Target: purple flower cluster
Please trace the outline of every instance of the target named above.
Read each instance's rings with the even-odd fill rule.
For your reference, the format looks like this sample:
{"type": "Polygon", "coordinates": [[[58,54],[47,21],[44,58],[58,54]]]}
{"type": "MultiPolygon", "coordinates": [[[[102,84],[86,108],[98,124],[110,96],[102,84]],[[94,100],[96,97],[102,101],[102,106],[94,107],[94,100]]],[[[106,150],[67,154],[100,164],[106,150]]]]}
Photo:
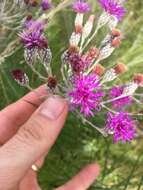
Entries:
{"type": "Polygon", "coordinates": [[[89,4],[83,0],[78,0],[74,2],[72,7],[75,12],[80,13],[85,13],[89,12],[91,8],[89,4]]]}
{"type": "Polygon", "coordinates": [[[130,141],[135,137],[135,131],[136,133],[135,126],[135,121],[133,120],[132,119],[128,114],[129,113],[123,112],[121,112],[114,115],[113,114],[109,112],[107,116],[107,120],[106,124],[105,129],[109,134],[113,133],[114,137],[114,142],[117,143],[119,141],[125,142],[130,141]]]}
{"type": "MultiPolygon", "coordinates": [[[[113,108],[118,109],[120,109],[127,105],[130,105],[132,102],[132,98],[130,96],[126,96],[126,97],[121,98],[114,101],[112,103],[113,108]]],[[[110,98],[113,99],[118,97],[122,95],[124,90],[124,87],[123,86],[119,86],[117,87],[113,87],[110,92],[110,98]]]]}
{"type": "Polygon", "coordinates": [[[101,101],[104,94],[101,90],[100,92],[100,83],[98,77],[98,76],[92,74],[90,75],[82,75],[74,77],[73,85],[73,89],[67,94],[70,96],[70,101],[71,105],[74,109],[79,108],[80,108],[80,112],[84,114],[86,116],[93,116],[94,112],[99,110],[101,101]]]}
{"type": "MultiPolygon", "coordinates": [[[[21,41],[24,45],[25,49],[25,54],[24,54],[26,62],[32,67],[37,59],[43,64],[48,74],[47,86],[51,93],[57,93],[57,90],[65,91],[65,87],[68,89],[64,95],[69,98],[69,102],[72,111],[77,110],[85,117],[91,117],[101,110],[101,108],[112,111],[107,113],[107,117],[105,127],[102,132],[106,132],[113,135],[113,139],[115,143],[120,141],[124,142],[131,141],[135,136],[136,131],[135,128],[135,121],[131,118],[127,112],[123,112],[124,106],[131,104],[133,98],[129,96],[121,97],[124,92],[125,88],[124,86],[113,87],[109,92],[108,99],[109,97],[112,101],[111,109],[103,104],[111,101],[102,101],[105,95],[101,85],[105,82],[111,81],[112,79],[116,77],[122,72],[126,70],[124,65],[120,63],[114,68],[106,72],[102,78],[98,78],[104,73],[105,69],[101,66],[95,64],[95,59],[101,60],[101,51],[96,48],[94,43],[88,52],[84,52],[84,44],[86,48],[86,40],[90,42],[90,36],[94,27],[94,15],[91,15],[83,27],[82,24],[83,14],[88,12],[92,9],[86,0],[75,0],[71,8],[77,13],[75,21],[75,29],[70,39],[69,48],[64,53],[62,57],[62,66],[61,68],[63,79],[65,86],[59,84],[60,88],[56,89],[57,83],[58,82],[54,76],[53,78],[52,70],[50,64],[52,58],[52,54],[48,46],[48,42],[44,34],[45,25],[47,24],[46,19],[41,21],[41,18],[47,18],[46,14],[42,15],[39,20],[34,20],[30,13],[24,24],[24,30],[19,35],[21,41]],[[68,66],[63,64],[69,64],[68,66]],[[97,72],[94,70],[100,70],[97,72]]],[[[123,5],[124,0],[98,0],[104,10],[112,23],[112,16],[117,20],[121,20],[126,11],[123,5]]],[[[12,71],[12,75],[18,84],[22,86],[29,87],[29,80],[27,74],[17,68],[16,70],[12,71]]],[[[26,5],[35,6],[39,5],[41,10],[45,11],[50,9],[52,5],[50,0],[25,0],[26,5]]],[[[108,40],[113,47],[117,46],[120,40],[121,32],[115,29],[111,33],[112,40],[108,40]],[[114,38],[114,44],[112,43],[114,38]]],[[[133,85],[134,84],[142,79],[141,75],[135,77],[133,85]]],[[[42,73],[34,72],[42,79],[46,80],[46,77],[41,74],[42,73]]],[[[104,48],[110,51],[110,48],[104,48]]],[[[105,46],[109,44],[105,42],[105,46]]],[[[37,68],[34,67],[33,71],[37,68]]]]}
{"type": "Polygon", "coordinates": [[[99,0],[99,2],[104,10],[110,14],[114,16],[119,20],[123,19],[122,18],[126,12],[125,8],[119,3],[117,2],[119,1],[113,0],[99,0]]]}
{"type": "Polygon", "coordinates": [[[47,40],[45,36],[43,35],[44,25],[45,27],[45,22],[41,21],[35,21],[31,19],[32,20],[27,20],[25,23],[25,28],[23,32],[19,34],[20,38],[21,38],[21,42],[23,43],[25,47],[29,49],[34,48],[38,48],[42,49],[43,48],[47,48],[47,40]]]}

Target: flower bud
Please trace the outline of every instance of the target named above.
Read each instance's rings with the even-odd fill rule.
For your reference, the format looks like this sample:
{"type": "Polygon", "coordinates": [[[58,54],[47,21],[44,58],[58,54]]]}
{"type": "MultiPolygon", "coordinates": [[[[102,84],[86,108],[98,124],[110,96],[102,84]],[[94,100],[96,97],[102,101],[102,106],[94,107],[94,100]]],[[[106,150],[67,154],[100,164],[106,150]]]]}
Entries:
{"type": "Polygon", "coordinates": [[[14,70],[12,71],[12,75],[16,82],[21,86],[25,86],[29,85],[29,80],[27,74],[26,76],[26,72],[25,74],[22,70],[19,69],[14,70]]]}
{"type": "Polygon", "coordinates": [[[117,74],[121,74],[127,71],[128,69],[126,65],[122,63],[118,63],[115,67],[114,69],[116,73],[117,74]]]}
{"type": "Polygon", "coordinates": [[[26,21],[28,21],[32,19],[32,14],[30,13],[28,13],[26,19],[26,21]]]}
{"type": "Polygon", "coordinates": [[[105,72],[105,66],[104,68],[101,64],[97,64],[93,70],[93,74],[94,73],[100,76],[105,72]]]}
{"type": "Polygon", "coordinates": [[[118,29],[114,28],[111,32],[111,34],[115,37],[120,37],[121,35],[121,31],[118,29]]]}
{"type": "Polygon", "coordinates": [[[121,42],[120,38],[117,37],[113,39],[111,43],[114,48],[118,48],[120,46],[121,42]]]}
{"type": "Polygon", "coordinates": [[[143,87],[143,74],[139,73],[138,73],[134,75],[133,80],[135,83],[142,87],[143,87]]]}
{"type": "Polygon", "coordinates": [[[97,58],[98,58],[99,54],[99,49],[98,49],[95,47],[91,47],[87,53],[86,58],[87,60],[91,61],[97,58]]]}
{"type": "Polygon", "coordinates": [[[57,81],[55,77],[51,76],[48,77],[47,86],[51,89],[55,89],[57,85],[57,81]]]}

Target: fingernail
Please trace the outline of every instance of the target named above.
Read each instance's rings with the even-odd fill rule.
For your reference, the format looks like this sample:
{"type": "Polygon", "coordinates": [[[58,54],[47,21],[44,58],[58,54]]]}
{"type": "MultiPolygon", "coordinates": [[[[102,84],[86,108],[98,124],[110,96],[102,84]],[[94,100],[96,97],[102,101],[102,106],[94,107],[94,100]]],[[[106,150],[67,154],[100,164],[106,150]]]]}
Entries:
{"type": "Polygon", "coordinates": [[[51,96],[53,97],[50,97],[42,104],[40,109],[40,113],[46,117],[47,117],[52,120],[55,120],[60,116],[64,109],[65,105],[65,100],[60,97],[56,96],[51,96]]]}

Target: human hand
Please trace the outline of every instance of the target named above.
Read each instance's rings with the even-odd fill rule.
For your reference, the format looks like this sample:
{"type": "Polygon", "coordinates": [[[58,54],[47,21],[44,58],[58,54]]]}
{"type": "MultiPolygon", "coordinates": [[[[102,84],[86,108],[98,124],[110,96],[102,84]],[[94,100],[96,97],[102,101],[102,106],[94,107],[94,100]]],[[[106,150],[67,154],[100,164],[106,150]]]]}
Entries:
{"type": "MultiPolygon", "coordinates": [[[[68,111],[68,107],[66,101],[62,98],[55,96],[49,97],[46,101],[42,101],[40,97],[44,97],[46,95],[45,86],[41,86],[33,92],[30,93],[15,103],[11,104],[0,112],[0,144],[2,145],[0,149],[0,190],[40,190],[37,180],[37,173],[30,168],[34,164],[39,168],[41,168],[45,157],[54,143],[62,128],[64,124],[68,111]]],[[[96,164],[90,164],[83,169],[74,177],[68,182],[64,185],[55,190],[84,190],[88,188],[93,182],[99,174],[99,166],[96,164]]]]}

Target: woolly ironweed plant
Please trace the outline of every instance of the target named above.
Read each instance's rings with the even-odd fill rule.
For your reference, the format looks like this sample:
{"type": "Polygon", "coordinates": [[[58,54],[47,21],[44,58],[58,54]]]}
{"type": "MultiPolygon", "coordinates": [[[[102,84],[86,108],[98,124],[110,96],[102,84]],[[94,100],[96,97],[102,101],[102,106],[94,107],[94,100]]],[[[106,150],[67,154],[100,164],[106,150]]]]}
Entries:
{"type": "MultiPolygon", "coordinates": [[[[11,70],[16,68],[21,69],[26,72],[30,81],[30,86],[35,86],[40,83],[38,72],[41,72],[45,79],[41,82],[50,81],[50,91],[54,84],[65,86],[60,77],[59,67],[60,63],[59,54],[67,47],[66,42],[73,23],[73,13],[70,5],[75,1],[60,1],[61,5],[57,5],[59,1],[53,0],[51,8],[47,11],[41,12],[41,5],[33,6],[25,4],[23,0],[1,0],[0,5],[1,14],[0,21],[0,105],[1,109],[11,102],[16,100],[28,91],[24,88],[19,88],[17,84],[12,81],[9,74],[11,70]],[[49,35],[49,45],[53,52],[53,57],[51,65],[54,72],[54,77],[57,80],[53,80],[53,76],[48,77],[45,72],[41,70],[42,64],[40,64],[38,58],[33,65],[37,72],[30,70],[23,59],[22,52],[22,45],[17,34],[22,32],[25,21],[32,13],[33,20],[38,20],[43,14],[48,20],[48,25],[45,26],[44,33],[45,36],[49,35]],[[9,12],[9,7],[13,7],[13,11],[9,12]],[[13,17],[16,13],[18,17],[13,17]],[[54,16],[59,11],[60,12],[54,16]],[[6,19],[1,19],[5,17],[6,19]]],[[[96,161],[100,162],[102,170],[100,177],[91,189],[108,190],[140,190],[143,188],[142,179],[143,160],[142,153],[142,122],[136,124],[136,138],[130,144],[112,143],[112,138],[102,136],[93,128],[88,127],[88,123],[96,125],[100,127],[106,126],[104,121],[107,110],[102,108],[102,111],[98,112],[92,117],[86,117],[88,122],[84,121],[84,125],[79,121],[76,114],[69,114],[68,122],[62,132],[62,134],[54,148],[52,149],[40,174],[40,181],[42,189],[51,189],[65,182],[71,177],[85,164],[92,161],[96,161]]],[[[116,49],[112,55],[105,60],[101,61],[97,68],[95,67],[96,73],[102,77],[106,70],[112,67],[115,67],[116,59],[120,58],[118,65],[124,62],[128,68],[128,72],[119,76],[114,80],[106,84],[104,93],[109,92],[107,100],[111,99],[124,91],[122,84],[130,81],[135,72],[143,72],[142,66],[143,62],[143,50],[142,46],[143,40],[142,34],[143,28],[143,14],[142,1],[138,1],[126,0],[128,9],[125,17],[119,23],[118,27],[123,31],[122,38],[122,46],[116,49]],[[109,89],[111,91],[105,91],[109,89]]],[[[126,111],[130,111],[130,115],[137,112],[141,115],[132,115],[133,120],[142,120],[141,109],[142,111],[142,88],[138,88],[133,96],[126,97],[112,103],[113,110],[118,110],[120,105],[127,104],[126,111]],[[132,100],[133,97],[137,99],[132,100]]],[[[108,25],[105,25],[90,42],[84,52],[88,51],[90,45],[95,48],[95,42],[98,50],[100,46],[99,42],[102,34],[102,30],[110,31],[108,25]]],[[[98,9],[99,5],[97,1],[89,0],[91,11],[95,18],[93,29],[91,35],[94,33],[99,12],[94,10],[98,9]]],[[[84,14],[84,25],[89,14],[84,14]]],[[[65,96],[65,89],[61,89],[60,94],[65,96]]],[[[110,103],[107,108],[111,108],[110,103]]],[[[74,64],[71,61],[70,65],[74,64]]],[[[106,95],[103,100],[107,97],[106,95]]]]}
{"type": "MultiPolygon", "coordinates": [[[[20,40],[24,47],[24,55],[26,62],[32,70],[32,71],[38,75],[39,79],[47,83],[47,90],[50,95],[55,94],[59,94],[65,97],[68,101],[71,112],[75,113],[75,116],[79,117],[84,124],[87,123],[93,127],[106,137],[112,135],[115,143],[119,141],[125,142],[133,140],[137,134],[137,121],[135,117],[141,115],[138,108],[136,112],[130,112],[129,107],[137,103],[139,108],[140,97],[139,94],[136,98],[136,93],[137,89],[143,86],[143,74],[137,73],[127,84],[114,85],[113,81],[119,79],[120,75],[126,71],[127,71],[127,67],[122,63],[114,64],[112,62],[108,70],[99,63],[109,57],[115,49],[119,47],[123,36],[122,32],[117,27],[118,22],[122,20],[126,11],[124,7],[124,0],[120,0],[116,1],[112,0],[99,0],[99,4],[104,10],[96,21],[94,13],[90,15],[85,22],[84,18],[85,14],[90,12],[91,6],[88,2],[82,0],[78,0],[72,3],[72,9],[76,14],[74,25],[74,30],[70,37],[68,49],[61,55],[61,69],[62,79],[61,81],[57,81],[53,73],[51,66],[52,54],[48,40],[44,33],[44,31],[48,25],[48,19],[50,19],[50,10],[53,6],[51,2],[47,0],[44,0],[40,2],[36,1],[25,1],[26,6],[32,8],[33,6],[37,8],[37,16],[30,14],[26,17],[23,23],[23,30],[19,34],[20,40]],[[103,39],[100,44],[98,48],[94,42],[94,37],[98,36],[98,33],[104,26],[108,27],[108,32],[104,39],[103,39]],[[91,121],[94,116],[99,114],[103,112],[106,114],[105,125],[100,127],[91,121]],[[38,60],[42,64],[46,71],[47,75],[43,75],[35,69],[35,65],[38,60]],[[89,45],[92,41],[92,46],[89,45]]],[[[22,70],[17,69],[12,71],[12,75],[19,85],[27,87],[28,89],[32,89],[29,82],[28,76],[22,70]]]]}

